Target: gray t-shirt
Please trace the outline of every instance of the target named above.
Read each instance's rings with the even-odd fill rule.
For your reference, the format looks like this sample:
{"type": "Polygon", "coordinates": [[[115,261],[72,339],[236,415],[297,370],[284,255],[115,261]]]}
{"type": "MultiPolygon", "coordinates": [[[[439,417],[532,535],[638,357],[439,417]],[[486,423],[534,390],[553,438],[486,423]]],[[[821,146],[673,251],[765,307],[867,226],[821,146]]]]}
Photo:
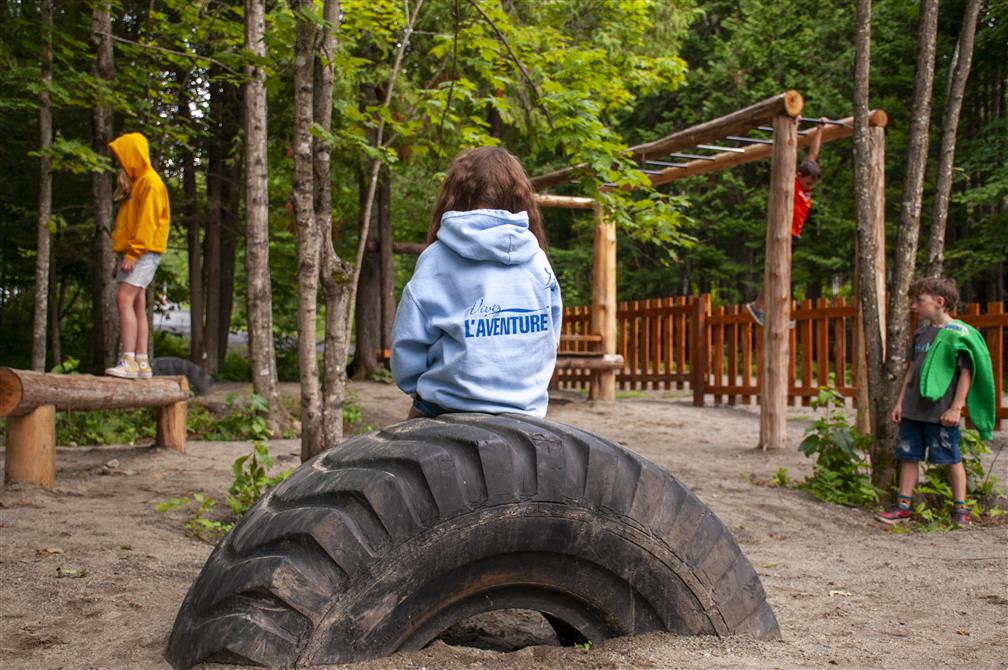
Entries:
{"type": "Polygon", "coordinates": [[[942,328],[926,323],[915,331],[912,342],[912,357],[913,375],[909,386],[906,391],[903,402],[902,418],[931,423],[940,423],[940,416],[951,407],[961,372],[964,367],[970,369],[969,357],[962,352],[957,361],[957,369],[948,388],[942,398],[937,401],[931,401],[922,397],[920,393],[921,370],[931,345],[942,328]]]}

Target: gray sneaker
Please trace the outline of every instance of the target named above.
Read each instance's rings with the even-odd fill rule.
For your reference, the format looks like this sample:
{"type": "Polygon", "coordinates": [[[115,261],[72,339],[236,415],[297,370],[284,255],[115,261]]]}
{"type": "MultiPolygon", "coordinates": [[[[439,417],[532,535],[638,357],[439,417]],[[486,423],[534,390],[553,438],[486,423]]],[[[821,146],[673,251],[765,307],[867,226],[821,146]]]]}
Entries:
{"type": "Polygon", "coordinates": [[[746,309],[756,323],[760,326],[764,326],[764,312],[756,308],[754,302],[750,302],[745,304],[746,309]]]}

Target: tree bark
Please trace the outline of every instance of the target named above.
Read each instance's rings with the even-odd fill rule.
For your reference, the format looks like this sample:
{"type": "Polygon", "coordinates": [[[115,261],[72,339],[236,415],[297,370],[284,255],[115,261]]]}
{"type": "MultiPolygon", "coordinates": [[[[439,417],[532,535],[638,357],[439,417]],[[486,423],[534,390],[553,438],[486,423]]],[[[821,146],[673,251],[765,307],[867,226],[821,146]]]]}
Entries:
{"type": "Polygon", "coordinates": [[[391,201],[392,179],[390,170],[386,169],[382,174],[379,193],[379,259],[381,283],[381,348],[385,350],[391,348],[391,335],[396,311],[395,286],[394,246],[391,210],[391,201]]]}
{"type": "MultiPolygon", "coordinates": [[[[287,420],[287,414],[279,398],[272,320],[272,299],[269,265],[267,114],[267,99],[264,70],[256,65],[248,63],[245,67],[246,83],[244,91],[246,249],[245,256],[246,306],[249,334],[249,351],[254,392],[267,400],[269,407],[269,424],[274,433],[287,420]]],[[[245,47],[248,52],[262,58],[266,52],[264,39],[265,21],[265,0],[245,0],[245,47]]]]}
{"type": "Polygon", "coordinates": [[[94,410],[162,406],[178,401],[188,399],[188,384],[183,377],[157,376],[140,384],[112,377],[87,375],[55,375],[0,367],[0,416],[21,416],[42,405],[53,405],[59,410],[94,410]]]}
{"type": "MultiPolygon", "coordinates": [[[[376,353],[382,346],[382,285],[380,253],[369,252],[363,256],[355,308],[355,330],[356,342],[354,379],[365,379],[379,371],[376,353]]],[[[362,217],[366,206],[367,188],[367,175],[362,172],[359,181],[360,217],[362,217]]],[[[379,247],[378,237],[380,226],[372,226],[368,235],[368,244],[370,248],[379,247]]],[[[363,218],[361,218],[360,229],[365,230],[363,218]]]]}
{"type": "MultiPolygon", "coordinates": [[[[94,327],[92,343],[92,367],[101,370],[114,365],[117,354],[118,313],[115,301],[116,286],[110,275],[115,259],[111,244],[111,235],[114,224],[112,172],[96,172],[91,175],[92,206],[95,226],[92,248],[93,267],[92,286],[92,310],[94,327]]],[[[92,76],[110,85],[114,72],[110,0],[99,0],[95,4],[92,16],[91,39],[95,52],[95,60],[92,69],[92,76]]],[[[92,108],[92,150],[103,156],[109,156],[108,144],[113,138],[113,113],[111,107],[99,96],[92,108]]]]}
{"type": "Polygon", "coordinates": [[[319,281],[321,236],[315,214],[314,204],[312,138],[310,131],[313,121],[313,91],[316,27],[312,20],[303,15],[314,11],[311,0],[291,0],[290,4],[297,17],[295,40],[293,152],[294,156],[293,185],[291,197],[297,229],[298,275],[298,308],[297,312],[298,354],[301,394],[301,458],[304,462],[324,449],[322,425],[322,413],[316,345],[317,298],[319,281]]]}
{"type": "Polygon", "coordinates": [[[964,94],[971,67],[977,21],[981,0],[967,0],[963,21],[950,74],[949,89],[944,112],[938,171],[936,180],[933,217],[928,243],[926,275],[930,277],[941,276],[943,269],[945,239],[958,127],[964,94]]]}
{"type": "Polygon", "coordinates": [[[205,292],[204,345],[197,362],[208,374],[215,375],[219,368],[219,338],[221,327],[221,251],[222,197],[224,174],[224,155],[227,144],[220,131],[224,106],[224,86],[218,81],[214,81],[212,67],[210,93],[210,122],[212,130],[209,142],[206,182],[207,202],[206,229],[203,242],[203,273],[205,292]]]}
{"type": "Polygon", "coordinates": [[[36,261],[32,353],[32,369],[44,372],[46,360],[46,338],[50,249],[49,221],[52,207],[52,172],[50,160],[46,153],[52,143],[52,114],[49,90],[52,82],[53,57],[52,52],[53,0],[42,0],[40,17],[42,46],[41,65],[41,84],[38,101],[40,165],[39,172],[39,203],[37,223],[37,252],[36,261]]]}
{"type": "MultiPolygon", "coordinates": [[[[222,365],[226,356],[233,306],[237,242],[241,232],[240,207],[241,203],[242,163],[241,151],[237,149],[234,154],[228,156],[225,167],[222,194],[222,215],[220,256],[221,260],[220,283],[220,313],[217,356],[218,366],[222,365]]],[[[235,146],[234,139],[241,131],[241,104],[240,91],[234,87],[228,87],[231,94],[228,99],[226,115],[227,123],[224,136],[228,146],[235,146]]]]}
{"type": "MultiPolygon", "coordinates": [[[[315,165],[315,212],[317,227],[321,236],[321,278],[325,299],[325,327],[323,365],[324,376],[322,442],[325,449],[337,446],[343,437],[343,409],[346,391],[346,367],[349,339],[345,318],[349,298],[348,283],[350,268],[336,253],[333,244],[331,146],[325,140],[316,138],[315,165]]],[[[316,58],[314,105],[315,122],[325,131],[331,131],[332,123],[334,64],[336,41],[335,31],[339,23],[340,3],[336,0],[326,0],[323,9],[325,23],[321,31],[320,50],[316,58]]]]}
{"type": "Polygon", "coordinates": [[[891,424],[883,412],[878,411],[885,401],[882,366],[884,359],[875,266],[876,240],[872,232],[871,157],[871,141],[868,120],[868,104],[871,22],[871,0],[858,0],[856,12],[855,61],[853,100],[854,112],[854,167],[857,228],[859,313],[862,317],[864,350],[867,363],[868,393],[871,411],[871,425],[876,429],[872,436],[870,451],[873,484],[886,488],[891,483],[893,472],[885,427],[891,424]]]}
{"type": "Polygon", "coordinates": [[[66,283],[58,280],[55,263],[49,262],[49,311],[48,322],[50,358],[54,366],[62,362],[61,336],[61,322],[60,315],[66,291],[66,283]]]}
{"type": "MultiPolygon", "coordinates": [[[[194,152],[186,146],[183,150],[182,158],[184,203],[184,218],[187,236],[190,318],[190,359],[201,364],[204,348],[204,300],[203,263],[201,238],[201,224],[198,214],[196,169],[194,152]]],[[[191,113],[189,107],[190,101],[187,88],[182,87],[180,104],[182,116],[191,120],[191,113]]]]}

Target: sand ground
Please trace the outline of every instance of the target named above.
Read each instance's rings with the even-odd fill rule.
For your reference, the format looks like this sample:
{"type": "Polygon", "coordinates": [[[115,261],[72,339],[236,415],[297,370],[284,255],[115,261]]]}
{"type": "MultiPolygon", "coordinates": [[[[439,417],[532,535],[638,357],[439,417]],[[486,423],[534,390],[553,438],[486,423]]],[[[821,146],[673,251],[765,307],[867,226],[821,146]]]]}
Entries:
{"type": "MultiPolygon", "coordinates": [[[[609,403],[591,403],[572,393],[560,393],[551,402],[549,418],[598,433],[652,459],[679,477],[725,522],[760,575],[784,636],[780,642],[655,635],[612,640],[587,650],[539,645],[508,653],[435,643],[423,651],[346,666],[355,670],[389,670],[401,668],[489,669],[581,668],[1008,668],[1008,525],[986,525],[963,531],[897,534],[872,521],[870,512],[821,503],[800,491],[759,485],[784,466],[795,479],[811,473],[811,463],[796,450],[811,412],[793,407],[788,424],[791,448],[774,454],[755,450],[760,419],[756,407],[692,407],[687,399],[647,393],[609,403]]],[[[143,446],[59,447],[56,485],[49,489],[10,483],[0,488],[0,669],[168,668],[161,655],[177,609],[213,547],[183,534],[183,513],[156,513],[157,502],[196,491],[223,500],[232,478],[230,464],[250,448],[239,442],[190,442],[187,455],[143,446]]],[[[393,386],[369,382],[350,385],[368,423],[380,428],[405,416],[409,401],[393,386]]],[[[298,465],[299,442],[277,439],[268,444],[280,467],[298,465]]],[[[1007,452],[994,465],[996,476],[1008,480],[1007,452]]],[[[1008,444],[1008,433],[998,431],[991,446],[994,452],[1008,444]]]]}

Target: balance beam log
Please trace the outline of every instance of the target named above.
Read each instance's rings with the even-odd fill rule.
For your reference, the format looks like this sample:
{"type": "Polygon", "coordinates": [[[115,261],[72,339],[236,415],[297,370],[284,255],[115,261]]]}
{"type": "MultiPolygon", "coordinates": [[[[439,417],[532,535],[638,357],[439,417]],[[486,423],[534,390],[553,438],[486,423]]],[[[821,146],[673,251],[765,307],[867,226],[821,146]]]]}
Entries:
{"type": "Polygon", "coordinates": [[[184,377],[157,376],[150,379],[136,380],[127,380],[110,377],[87,375],[58,375],[0,367],[0,416],[20,416],[41,405],[54,405],[57,411],[68,410],[88,410],[157,407],[188,399],[188,383],[183,387],[181,381],[184,377]]]}
{"type": "Polygon", "coordinates": [[[187,377],[162,376],[140,380],[129,380],[89,375],[58,375],[0,367],[0,416],[7,416],[6,433],[5,480],[29,482],[51,487],[55,477],[55,411],[60,410],[88,410],[157,407],[157,445],[185,453],[187,409],[189,390],[187,377]]]}

